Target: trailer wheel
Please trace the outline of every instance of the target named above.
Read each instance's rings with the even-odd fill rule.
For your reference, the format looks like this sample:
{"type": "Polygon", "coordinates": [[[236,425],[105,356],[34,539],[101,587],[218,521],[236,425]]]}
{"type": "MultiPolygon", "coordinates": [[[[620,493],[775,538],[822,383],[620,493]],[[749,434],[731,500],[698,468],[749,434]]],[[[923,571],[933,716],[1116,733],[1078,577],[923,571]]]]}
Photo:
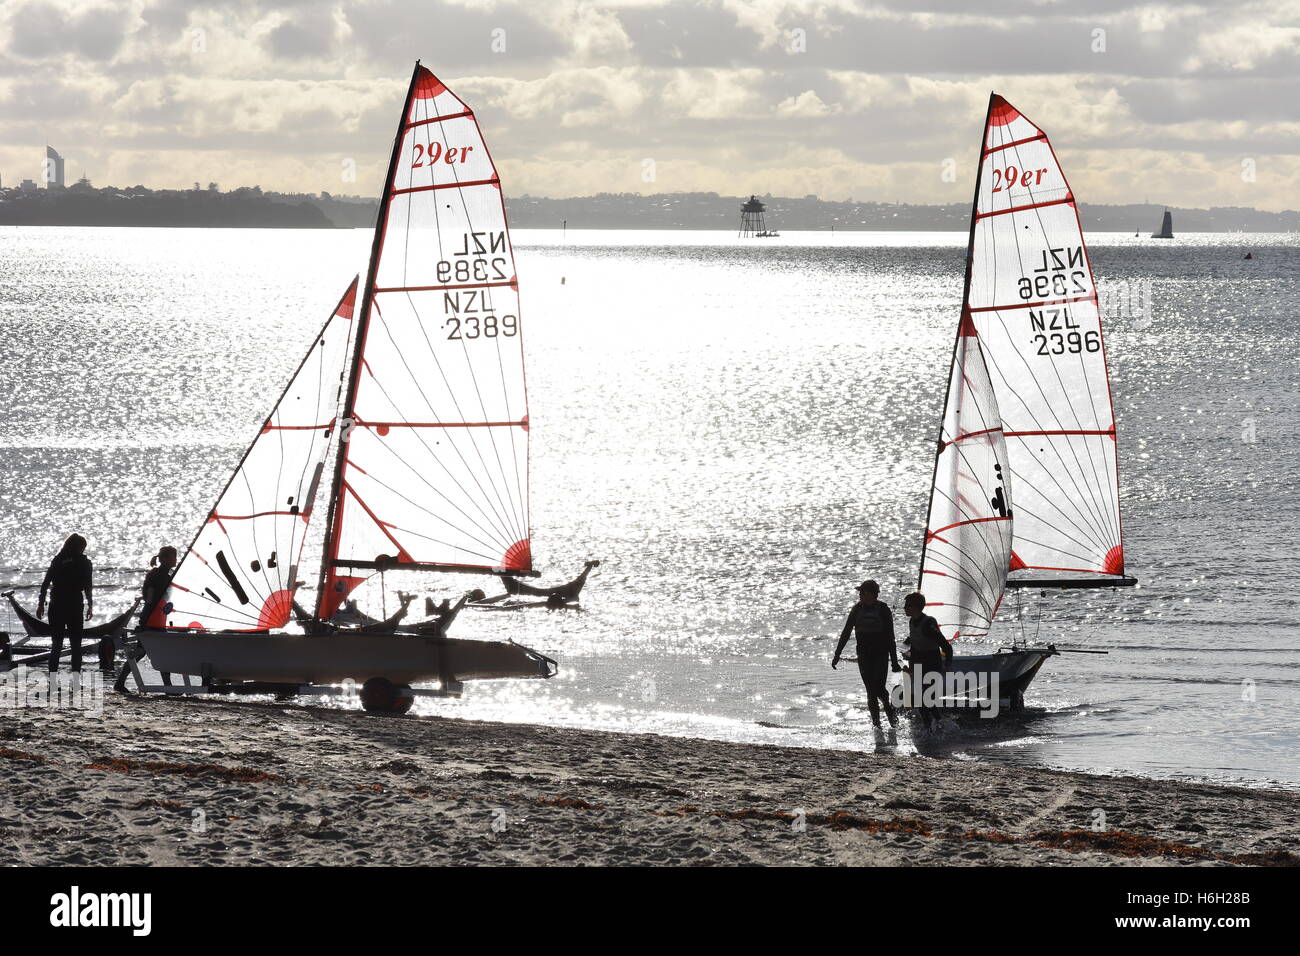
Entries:
{"type": "Polygon", "coordinates": [[[404,714],[410,710],[414,702],[414,697],[409,686],[403,685],[399,687],[386,678],[375,677],[367,680],[361,689],[360,698],[364,711],[371,713],[404,714]]]}

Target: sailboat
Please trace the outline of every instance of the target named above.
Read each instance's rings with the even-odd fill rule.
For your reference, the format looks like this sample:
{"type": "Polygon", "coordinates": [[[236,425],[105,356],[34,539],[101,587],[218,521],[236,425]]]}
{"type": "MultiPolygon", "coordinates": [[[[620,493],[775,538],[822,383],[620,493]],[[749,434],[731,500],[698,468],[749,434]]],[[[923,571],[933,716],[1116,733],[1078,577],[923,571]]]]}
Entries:
{"type": "MultiPolygon", "coordinates": [[[[1045,133],[1000,96],[992,94],[985,123],[971,221],[963,297],[937,450],[918,584],[931,614],[951,642],[988,639],[1006,590],[1131,586],[1137,582],[1125,573],[1117,458],[1117,437],[1096,288],[1074,197],[1045,133]]],[[[1023,706],[1024,692],[1047,659],[1060,652],[1052,645],[1032,647],[1015,644],[993,654],[955,654],[949,673],[997,682],[998,694],[1014,710],[1023,706]]]]}
{"type": "Polygon", "coordinates": [[[1163,214],[1161,226],[1158,232],[1152,233],[1151,238],[1169,239],[1174,238],[1172,230],[1172,216],[1170,211],[1166,209],[1163,214]]]}
{"type": "Polygon", "coordinates": [[[147,687],[170,693],[194,692],[190,677],[200,678],[199,692],[320,692],[349,679],[361,684],[366,710],[405,711],[416,693],[458,694],[467,679],[553,677],[555,661],[520,644],[448,638],[441,626],[423,630],[332,621],[352,592],[372,577],[405,570],[533,577],[528,506],[528,417],[517,279],[500,181],[472,109],[417,61],[408,88],[382,194],[367,278],[357,305],[358,279],[352,280],[174,572],[168,594],[136,638],[157,671],[185,676],[185,684],[147,687]],[[315,605],[309,612],[297,603],[304,546],[331,449],[334,455],[315,605]],[[438,690],[412,690],[410,684],[437,681],[438,690]],[[303,633],[283,631],[295,616],[303,633]]]}

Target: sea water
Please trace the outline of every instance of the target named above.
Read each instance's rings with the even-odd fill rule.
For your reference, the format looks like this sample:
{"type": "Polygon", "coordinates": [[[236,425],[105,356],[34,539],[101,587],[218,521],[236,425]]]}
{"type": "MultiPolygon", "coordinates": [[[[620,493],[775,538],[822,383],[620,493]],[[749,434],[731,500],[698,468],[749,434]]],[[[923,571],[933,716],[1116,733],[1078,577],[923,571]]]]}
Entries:
{"type": "MultiPolygon", "coordinates": [[[[530,402],[533,554],[545,582],[571,578],[589,556],[602,561],[583,594],[583,611],[463,612],[452,635],[521,641],[561,662],[554,680],[471,683],[463,700],[420,700],[422,713],[793,745],[915,753],[1014,764],[1279,786],[1300,786],[1300,598],[1297,594],[1300,461],[1300,240],[1284,235],[1187,235],[1168,242],[1108,233],[1088,237],[1106,313],[1106,341],[1118,420],[1125,551],[1136,589],[1009,595],[989,641],[961,650],[984,653],[1020,638],[1109,653],[1052,657],[1029,690],[1027,713],[995,721],[965,720],[882,743],[872,732],[856,667],[828,663],[858,582],[876,577],[904,632],[900,598],[914,588],[936,437],[961,290],[964,233],[807,233],[741,241],[728,232],[516,231],[530,402]]],[[[70,530],[89,537],[100,618],[129,606],[150,556],[164,542],[185,547],[317,329],[369,254],[369,231],[6,228],[0,229],[0,305],[5,341],[0,406],[0,582],[31,604],[45,563],[70,530]]],[[[448,597],[492,580],[391,574],[361,591],[364,606],[391,611],[397,588],[448,597]]],[[[4,606],[0,628],[21,631],[4,606]]]]}

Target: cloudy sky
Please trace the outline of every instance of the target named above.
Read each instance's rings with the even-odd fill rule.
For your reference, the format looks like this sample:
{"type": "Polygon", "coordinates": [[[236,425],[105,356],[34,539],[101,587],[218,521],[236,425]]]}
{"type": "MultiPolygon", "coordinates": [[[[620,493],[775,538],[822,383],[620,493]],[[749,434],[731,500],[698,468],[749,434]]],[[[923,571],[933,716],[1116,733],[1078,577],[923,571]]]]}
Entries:
{"type": "Polygon", "coordinates": [[[969,201],[974,159],[988,91],[995,88],[1049,132],[1078,193],[1088,202],[1155,202],[1189,206],[1241,204],[1271,210],[1300,207],[1300,0],[1151,4],[1034,0],[634,0],[600,3],[577,0],[309,0],[188,3],[177,0],[4,0],[0,5],[0,173],[6,186],[38,175],[46,141],[63,151],[70,179],[85,173],[98,185],[189,186],[195,181],[289,190],[376,194],[413,61],[418,57],[475,108],[509,192],[559,197],[610,191],[651,193],[700,190],[926,202],[969,201]]]}

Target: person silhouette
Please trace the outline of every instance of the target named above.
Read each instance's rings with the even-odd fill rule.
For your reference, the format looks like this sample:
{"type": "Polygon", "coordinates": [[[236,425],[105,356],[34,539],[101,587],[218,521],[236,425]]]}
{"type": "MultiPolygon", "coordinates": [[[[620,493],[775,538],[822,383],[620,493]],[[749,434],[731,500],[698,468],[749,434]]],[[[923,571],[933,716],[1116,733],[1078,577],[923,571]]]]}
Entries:
{"type": "Polygon", "coordinates": [[[889,671],[899,672],[893,617],[890,607],[879,601],[879,584],[870,578],[858,586],[859,600],[850,611],[832,659],[832,669],[837,668],[843,650],[851,634],[856,634],[857,660],[860,675],[868,694],[868,705],[873,725],[880,728],[880,708],[882,704],[891,726],[897,727],[897,718],[886,687],[889,671]]]}
{"type": "Polygon", "coordinates": [[[36,617],[45,616],[48,593],[49,623],[51,630],[51,650],[48,666],[50,672],[57,671],[65,637],[69,641],[71,649],[71,670],[80,673],[82,662],[81,641],[84,621],[90,620],[93,614],[93,599],[92,590],[93,566],[85,554],[87,542],[80,534],[69,535],[49,566],[42,583],[36,617]]]}

